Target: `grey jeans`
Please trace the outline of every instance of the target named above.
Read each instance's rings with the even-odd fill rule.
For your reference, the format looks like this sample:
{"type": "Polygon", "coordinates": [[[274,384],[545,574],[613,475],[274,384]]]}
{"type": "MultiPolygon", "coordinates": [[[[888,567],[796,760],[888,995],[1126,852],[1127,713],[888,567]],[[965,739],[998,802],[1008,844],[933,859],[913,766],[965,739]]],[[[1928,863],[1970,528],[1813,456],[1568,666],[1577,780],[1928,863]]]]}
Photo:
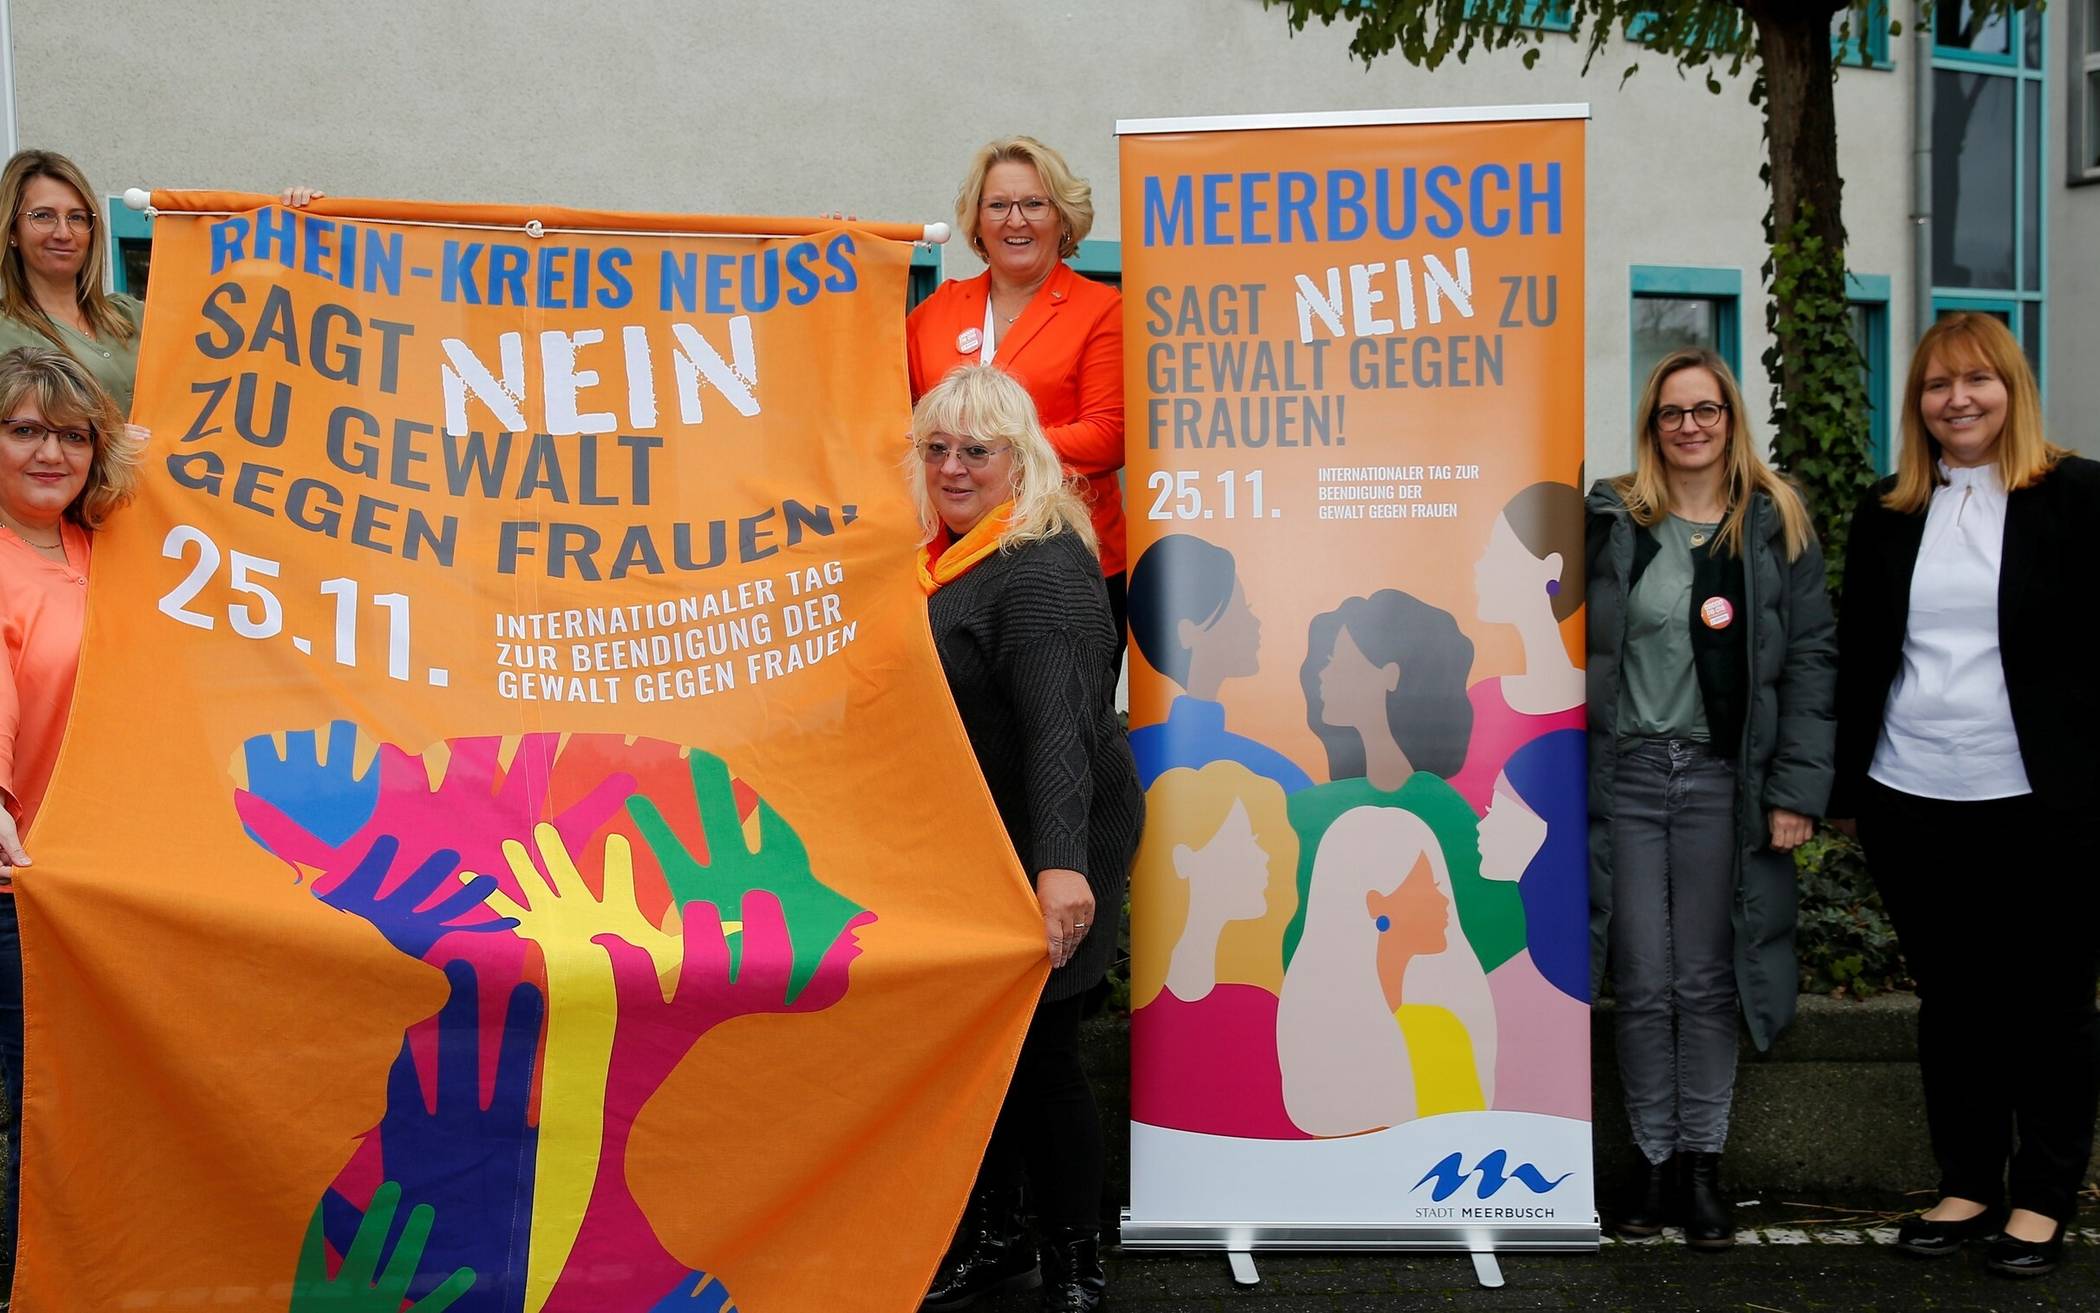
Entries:
{"type": "Polygon", "coordinates": [[[1633,1137],[1649,1162],[1661,1163],[1678,1151],[1720,1152],[1726,1137],[1737,1055],[1737,1005],[1733,927],[1736,776],[1731,764],[1690,740],[1644,740],[1619,749],[1613,800],[1613,898],[1610,937],[1618,1058],[1633,1137]]]}

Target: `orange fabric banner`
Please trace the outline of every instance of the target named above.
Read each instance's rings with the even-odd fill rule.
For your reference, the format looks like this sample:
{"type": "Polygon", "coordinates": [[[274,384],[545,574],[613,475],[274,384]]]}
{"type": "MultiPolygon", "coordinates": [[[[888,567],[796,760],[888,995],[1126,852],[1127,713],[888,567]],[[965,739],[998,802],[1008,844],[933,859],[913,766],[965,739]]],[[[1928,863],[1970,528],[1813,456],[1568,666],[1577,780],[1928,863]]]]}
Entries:
{"type": "Polygon", "coordinates": [[[914,1308],[958,1216],[1045,970],[1039,918],[949,704],[913,571],[918,529],[898,469],[909,421],[901,317],[909,249],[861,229],[795,220],[791,236],[704,236],[639,217],[358,201],[296,211],[220,194],[160,193],[135,420],[153,431],[142,498],[99,535],[74,717],[21,887],[28,1054],[18,1311],[132,1308],[785,1311],[914,1308]]]}

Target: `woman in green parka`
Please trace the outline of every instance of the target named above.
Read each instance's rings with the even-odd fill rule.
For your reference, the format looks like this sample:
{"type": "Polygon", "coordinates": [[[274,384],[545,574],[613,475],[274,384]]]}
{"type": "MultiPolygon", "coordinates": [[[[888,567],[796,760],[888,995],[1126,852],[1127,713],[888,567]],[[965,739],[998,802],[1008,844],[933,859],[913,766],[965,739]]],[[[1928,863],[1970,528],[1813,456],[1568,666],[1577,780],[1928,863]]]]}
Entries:
{"type": "Polygon", "coordinates": [[[1635,472],[1594,486],[1588,500],[1588,696],[1593,977],[1612,974],[1619,1064],[1633,1133],[1647,1166],[1641,1189],[1613,1221],[1623,1235],[1653,1235],[1681,1207],[1692,1246],[1725,1249],[1735,1233],[1717,1178],[1734,1082],[1738,1009],[1760,1051],[1793,1019],[1796,993],[1794,847],[1808,838],[1827,801],[1833,775],[1835,640],[1821,554],[1800,495],[1762,461],[1732,373],[1714,353],[1688,348],[1666,355],[1649,378],[1638,407],[1635,472]]]}

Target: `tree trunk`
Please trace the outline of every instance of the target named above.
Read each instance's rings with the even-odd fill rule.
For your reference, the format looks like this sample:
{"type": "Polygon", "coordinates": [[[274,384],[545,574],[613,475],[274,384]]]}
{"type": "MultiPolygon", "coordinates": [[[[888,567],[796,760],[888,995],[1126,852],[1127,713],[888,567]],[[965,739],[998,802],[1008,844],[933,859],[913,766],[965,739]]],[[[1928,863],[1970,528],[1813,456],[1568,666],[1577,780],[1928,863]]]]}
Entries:
{"type": "Polygon", "coordinates": [[[1776,231],[1784,233],[1793,226],[1805,198],[1812,203],[1811,235],[1824,238],[1831,248],[1842,249],[1843,235],[1839,199],[1843,183],[1838,168],[1833,72],[1832,20],[1841,5],[1827,2],[1755,4],[1748,9],[1756,24],[1765,88],[1765,111],[1776,231]]]}
{"type": "Polygon", "coordinates": [[[1771,251],[1766,273],[1770,295],[1766,319],[1774,340],[1762,359],[1774,385],[1773,463],[1793,478],[1820,532],[1833,587],[1840,575],[1850,513],[1874,478],[1868,452],[1871,417],[1863,379],[1864,365],[1850,328],[1837,148],[1831,22],[1841,0],[1746,0],[1744,11],[1757,27],[1772,202],[1767,228],[1771,251]]]}

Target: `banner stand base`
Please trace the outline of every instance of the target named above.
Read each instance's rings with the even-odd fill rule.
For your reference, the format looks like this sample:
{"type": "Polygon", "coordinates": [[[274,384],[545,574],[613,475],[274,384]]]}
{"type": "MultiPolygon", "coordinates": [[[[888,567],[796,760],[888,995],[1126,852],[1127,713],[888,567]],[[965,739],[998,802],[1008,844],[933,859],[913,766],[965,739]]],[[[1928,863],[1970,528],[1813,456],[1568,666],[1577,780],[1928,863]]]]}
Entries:
{"type": "Polygon", "coordinates": [[[1471,1255],[1477,1281],[1481,1287],[1490,1289],[1501,1288],[1505,1283],[1495,1254],[1491,1251],[1476,1250],[1471,1255]]]}
{"type": "Polygon", "coordinates": [[[1231,1250],[1227,1256],[1232,1275],[1236,1284],[1243,1286],[1259,1285],[1260,1277],[1251,1254],[1244,1250],[1231,1250]]]}

